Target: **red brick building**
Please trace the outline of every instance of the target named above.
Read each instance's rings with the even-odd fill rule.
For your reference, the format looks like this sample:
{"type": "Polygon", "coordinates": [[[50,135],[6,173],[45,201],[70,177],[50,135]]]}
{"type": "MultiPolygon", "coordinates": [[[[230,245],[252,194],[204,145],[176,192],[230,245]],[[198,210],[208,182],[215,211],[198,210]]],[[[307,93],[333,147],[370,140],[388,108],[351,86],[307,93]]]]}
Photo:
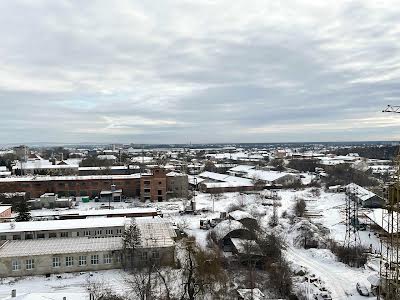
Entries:
{"type": "Polygon", "coordinates": [[[110,176],[106,175],[92,176],[71,176],[39,177],[22,177],[0,178],[0,193],[26,192],[29,199],[30,198],[36,198],[45,193],[55,193],[62,197],[65,196],[88,196],[92,197],[99,196],[100,192],[104,190],[110,190],[112,184],[117,189],[122,189],[125,196],[130,197],[136,197],[140,195],[140,174],[133,174],[131,175],[114,175],[110,176]]]}
{"type": "Polygon", "coordinates": [[[46,193],[51,193],[58,194],[59,197],[80,196],[88,196],[92,198],[99,196],[101,191],[109,191],[112,185],[115,185],[115,190],[122,190],[123,195],[131,198],[140,196],[142,201],[153,201],[158,202],[165,201],[169,198],[178,197],[187,197],[188,191],[188,182],[187,175],[179,174],[160,168],[153,168],[151,174],[110,175],[78,176],[47,176],[25,177],[16,177],[0,178],[0,194],[5,193],[26,192],[27,199],[32,198],[37,198],[46,193]]]}
{"type": "Polygon", "coordinates": [[[142,201],[146,201],[150,200],[152,201],[161,202],[166,200],[167,184],[167,176],[168,171],[162,168],[155,168],[152,170],[152,174],[142,174],[140,181],[140,193],[142,201]]]}

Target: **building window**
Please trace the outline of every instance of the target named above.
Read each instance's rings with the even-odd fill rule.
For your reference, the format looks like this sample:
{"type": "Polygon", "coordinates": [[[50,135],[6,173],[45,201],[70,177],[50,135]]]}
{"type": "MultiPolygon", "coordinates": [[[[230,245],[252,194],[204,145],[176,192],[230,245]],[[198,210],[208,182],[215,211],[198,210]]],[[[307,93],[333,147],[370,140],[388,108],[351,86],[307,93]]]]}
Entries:
{"type": "Polygon", "coordinates": [[[73,266],[74,262],[74,261],[73,257],[69,256],[68,256],[66,257],[65,258],[65,263],[67,267],[73,266]]]}
{"type": "Polygon", "coordinates": [[[98,265],[99,263],[99,255],[91,255],[91,264],[94,265],[98,265]]]}
{"type": "Polygon", "coordinates": [[[158,182],[159,185],[163,184],[161,183],[163,182],[158,182]]]}
{"type": "Polygon", "coordinates": [[[158,190],[158,195],[162,195],[162,190],[158,190]]]}
{"type": "Polygon", "coordinates": [[[89,230],[85,230],[84,232],[84,236],[90,236],[90,231],[89,230]]]}
{"type": "Polygon", "coordinates": [[[103,259],[103,263],[106,264],[111,264],[112,262],[112,255],[110,254],[104,254],[103,259]]]}
{"type": "Polygon", "coordinates": [[[57,233],[53,232],[50,232],[49,234],[49,238],[57,238],[57,233]]]}
{"type": "Polygon", "coordinates": [[[95,230],[94,233],[94,235],[102,235],[102,230],[95,230]]]}
{"type": "Polygon", "coordinates": [[[21,264],[20,266],[19,260],[12,260],[12,271],[19,271],[21,268],[21,264]]]}
{"type": "Polygon", "coordinates": [[[53,257],[52,260],[52,266],[53,268],[57,268],[61,266],[61,262],[60,257],[53,257]]]}
{"type": "Polygon", "coordinates": [[[117,234],[122,234],[122,229],[117,229],[117,234]]]}
{"type": "Polygon", "coordinates": [[[26,270],[30,270],[34,269],[35,265],[34,264],[34,259],[27,259],[26,262],[26,270]]]}
{"type": "Polygon", "coordinates": [[[0,240],[6,240],[7,238],[7,236],[5,235],[1,235],[0,238],[0,240]]]}
{"type": "Polygon", "coordinates": [[[148,260],[148,253],[146,252],[142,252],[141,255],[141,259],[145,261],[148,260]]]}
{"type": "Polygon", "coordinates": [[[21,240],[21,236],[19,235],[13,235],[13,240],[21,240]]]}
{"type": "Polygon", "coordinates": [[[68,232],[61,232],[60,236],[62,237],[60,238],[65,238],[69,236],[68,232]]]}
{"type": "Polygon", "coordinates": [[[162,202],[163,201],[163,197],[161,196],[158,197],[158,202],[162,202]]]}
{"type": "Polygon", "coordinates": [[[153,251],[152,254],[152,258],[155,259],[159,259],[159,252],[157,251],[153,251]]]}
{"type": "Polygon", "coordinates": [[[112,235],[113,234],[113,230],[111,229],[106,229],[106,234],[108,235],[112,235]]]}
{"type": "Polygon", "coordinates": [[[150,181],[146,180],[145,182],[144,180],[144,185],[150,185],[150,181]]]}
{"type": "Polygon", "coordinates": [[[121,263],[122,259],[120,254],[117,254],[116,257],[116,261],[117,263],[121,263]]]}
{"type": "Polygon", "coordinates": [[[38,233],[37,235],[37,239],[44,239],[45,238],[45,234],[43,233],[38,233]]]}
{"type": "Polygon", "coordinates": [[[145,188],[144,191],[144,193],[150,193],[150,189],[149,188],[145,188]]]}
{"type": "Polygon", "coordinates": [[[86,266],[87,264],[86,256],[79,256],[79,266],[86,266]]]}
{"type": "Polygon", "coordinates": [[[33,234],[32,233],[28,233],[26,234],[25,235],[25,239],[28,240],[33,239],[33,234]]]}
{"type": "Polygon", "coordinates": [[[78,230],[76,233],[77,238],[78,237],[80,236],[80,232],[78,230]]]}

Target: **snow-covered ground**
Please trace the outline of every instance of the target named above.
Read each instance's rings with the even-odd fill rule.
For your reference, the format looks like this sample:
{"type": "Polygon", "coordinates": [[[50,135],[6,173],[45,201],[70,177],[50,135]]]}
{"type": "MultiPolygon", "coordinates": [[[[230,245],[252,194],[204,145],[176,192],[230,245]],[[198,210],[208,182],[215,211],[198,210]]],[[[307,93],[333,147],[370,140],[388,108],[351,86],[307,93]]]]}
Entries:
{"type": "Polygon", "coordinates": [[[0,299],[6,299],[11,295],[11,291],[15,289],[17,293],[17,296],[32,293],[38,293],[34,299],[62,299],[67,296],[67,300],[89,299],[87,288],[90,282],[96,282],[103,283],[111,287],[118,292],[123,292],[125,284],[123,278],[124,272],[119,270],[110,270],[108,271],[94,272],[81,274],[75,273],[61,274],[62,278],[60,279],[55,276],[48,278],[41,276],[29,277],[10,279],[2,279],[0,282],[0,299]],[[41,295],[39,294],[51,293],[51,295],[41,295]]]}
{"type": "MultiPolygon", "coordinates": [[[[179,211],[183,209],[183,204],[180,200],[168,202],[145,204],[161,209],[165,218],[186,228],[189,235],[195,236],[200,245],[205,247],[207,243],[206,239],[208,231],[200,229],[200,220],[218,218],[221,212],[227,212],[233,205],[253,215],[265,230],[271,230],[268,226],[268,222],[273,210],[269,196],[273,196],[270,191],[263,191],[263,196],[253,193],[224,193],[218,198],[202,193],[196,193],[196,208],[202,212],[198,215],[180,215],[179,211]]],[[[289,260],[305,267],[312,273],[320,277],[332,293],[334,299],[367,299],[358,295],[355,288],[356,282],[361,282],[368,286],[367,277],[372,274],[376,274],[377,261],[371,262],[367,265],[376,269],[374,271],[369,267],[357,269],[349,267],[337,261],[335,257],[328,249],[311,249],[307,250],[295,248],[292,243],[293,234],[289,232],[291,226],[288,220],[281,218],[280,233],[285,237],[287,246],[286,253],[289,260]]],[[[345,236],[344,214],[345,202],[345,195],[338,193],[327,193],[321,190],[319,195],[308,188],[303,190],[281,190],[277,191],[279,205],[278,210],[279,217],[284,211],[291,212],[294,203],[299,199],[304,199],[307,204],[307,211],[313,223],[319,223],[330,230],[331,237],[338,241],[343,241],[345,236]]],[[[82,275],[76,274],[65,274],[63,279],[38,277],[29,277],[16,280],[11,283],[5,279],[0,286],[0,300],[9,295],[12,289],[16,289],[17,293],[38,292],[85,293],[88,279],[107,282],[116,290],[124,289],[124,284],[121,271],[111,271],[97,272],[91,277],[87,274],[82,275]]],[[[366,231],[360,233],[361,242],[366,246],[372,245],[374,250],[379,250],[379,239],[373,234],[366,231]]],[[[100,203],[93,203],[85,204],[81,203],[79,210],[96,209],[100,203]]],[[[131,203],[112,204],[117,208],[133,206],[131,203]]],[[[312,180],[307,177],[303,180],[312,180]]]]}

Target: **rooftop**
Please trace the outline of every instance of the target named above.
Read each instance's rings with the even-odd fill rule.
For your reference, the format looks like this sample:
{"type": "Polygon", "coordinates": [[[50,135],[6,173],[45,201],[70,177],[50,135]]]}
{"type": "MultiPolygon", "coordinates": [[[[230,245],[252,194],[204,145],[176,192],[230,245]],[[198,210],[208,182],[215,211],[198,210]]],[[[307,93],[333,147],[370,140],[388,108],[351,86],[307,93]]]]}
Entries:
{"type": "Polygon", "coordinates": [[[0,248],[0,258],[46,255],[54,255],[74,253],[96,252],[111,251],[122,249],[122,237],[89,238],[83,237],[81,238],[46,239],[40,240],[30,240],[6,241],[0,248]]]}
{"type": "Polygon", "coordinates": [[[0,178],[0,182],[23,182],[30,181],[34,182],[41,181],[55,181],[78,180],[110,180],[115,179],[113,180],[122,179],[129,179],[140,178],[140,174],[132,174],[128,175],[105,175],[83,176],[34,176],[16,177],[0,178]]]}
{"type": "Polygon", "coordinates": [[[126,221],[126,217],[104,218],[100,218],[82,219],[78,221],[74,220],[61,220],[39,221],[18,222],[6,223],[0,223],[0,233],[9,232],[18,232],[39,231],[62,230],[86,228],[111,227],[124,226],[126,221]]]}

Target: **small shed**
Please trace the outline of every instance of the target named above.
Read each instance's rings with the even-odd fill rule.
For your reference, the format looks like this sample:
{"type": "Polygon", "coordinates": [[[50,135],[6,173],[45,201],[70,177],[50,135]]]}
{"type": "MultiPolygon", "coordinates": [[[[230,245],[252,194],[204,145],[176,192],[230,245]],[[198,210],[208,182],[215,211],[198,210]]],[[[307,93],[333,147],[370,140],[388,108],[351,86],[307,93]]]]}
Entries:
{"type": "Polygon", "coordinates": [[[217,242],[225,251],[229,251],[232,249],[232,245],[231,238],[252,239],[252,233],[241,223],[238,221],[229,219],[223,221],[216,225],[213,231],[217,242]]]}
{"type": "Polygon", "coordinates": [[[109,191],[101,191],[100,196],[100,202],[121,202],[122,200],[122,190],[120,189],[121,190],[109,191]]]}

